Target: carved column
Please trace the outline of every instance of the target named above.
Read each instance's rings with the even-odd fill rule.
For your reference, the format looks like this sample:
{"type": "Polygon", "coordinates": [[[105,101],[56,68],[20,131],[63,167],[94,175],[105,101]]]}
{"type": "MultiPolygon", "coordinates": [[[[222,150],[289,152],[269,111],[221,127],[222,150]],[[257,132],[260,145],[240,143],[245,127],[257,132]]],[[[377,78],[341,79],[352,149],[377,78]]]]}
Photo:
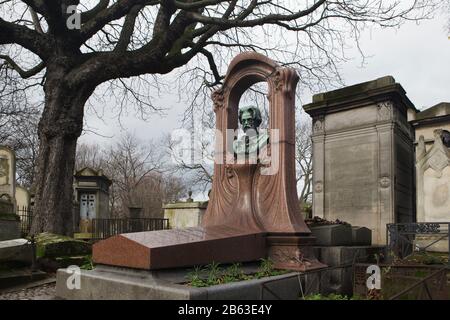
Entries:
{"type": "Polygon", "coordinates": [[[324,193],[325,195],[324,185],[325,175],[324,177],[325,163],[325,121],[323,116],[319,116],[313,120],[313,134],[312,134],[314,162],[313,179],[313,214],[322,218],[326,218],[324,209],[325,207],[325,200],[324,193]]]}

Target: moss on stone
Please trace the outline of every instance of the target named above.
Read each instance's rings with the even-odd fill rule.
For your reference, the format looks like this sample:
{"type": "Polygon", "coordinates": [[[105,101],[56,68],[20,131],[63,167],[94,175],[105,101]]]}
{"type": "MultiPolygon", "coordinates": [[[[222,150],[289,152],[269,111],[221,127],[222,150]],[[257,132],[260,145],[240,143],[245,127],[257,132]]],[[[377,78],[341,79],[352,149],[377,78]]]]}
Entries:
{"type": "Polygon", "coordinates": [[[48,233],[41,233],[35,237],[37,250],[37,258],[48,257],[52,257],[83,256],[91,253],[91,244],[65,236],[48,233]]]}

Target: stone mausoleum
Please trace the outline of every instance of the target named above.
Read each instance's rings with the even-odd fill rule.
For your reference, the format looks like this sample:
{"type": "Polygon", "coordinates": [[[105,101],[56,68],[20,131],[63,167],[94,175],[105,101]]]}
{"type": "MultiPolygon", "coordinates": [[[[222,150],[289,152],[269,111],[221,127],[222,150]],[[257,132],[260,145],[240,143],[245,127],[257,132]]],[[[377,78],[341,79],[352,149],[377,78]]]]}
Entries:
{"type": "Polygon", "coordinates": [[[442,103],[421,112],[415,108],[401,85],[391,75],[375,80],[320,94],[314,95],[313,102],[304,106],[305,111],[313,118],[313,215],[330,220],[342,220],[354,225],[366,226],[372,230],[372,244],[386,244],[386,224],[406,222],[441,222],[450,221],[450,159],[449,154],[450,104],[442,103]]]}
{"type": "Polygon", "coordinates": [[[76,172],[74,176],[74,198],[79,205],[79,215],[76,211],[74,218],[74,222],[76,227],[78,226],[79,233],[82,234],[90,233],[91,229],[92,219],[99,218],[109,218],[109,188],[112,182],[109,178],[104,175],[102,170],[96,170],[86,167],[76,172]]]}

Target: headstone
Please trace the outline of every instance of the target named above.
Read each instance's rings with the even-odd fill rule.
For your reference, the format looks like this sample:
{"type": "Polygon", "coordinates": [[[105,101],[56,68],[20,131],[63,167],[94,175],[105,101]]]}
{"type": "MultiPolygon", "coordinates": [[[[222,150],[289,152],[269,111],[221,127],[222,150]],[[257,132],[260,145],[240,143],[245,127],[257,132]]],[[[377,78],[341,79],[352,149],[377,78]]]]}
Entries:
{"type": "Polygon", "coordinates": [[[352,244],[352,227],[347,224],[329,224],[331,225],[326,225],[311,227],[311,231],[316,238],[315,246],[344,246],[352,244]]]}
{"type": "Polygon", "coordinates": [[[413,131],[408,121],[408,115],[417,112],[401,85],[395,82],[394,78],[390,76],[321,94],[315,95],[312,103],[304,106],[305,111],[313,118],[313,215],[332,221],[339,219],[354,225],[367,227],[372,230],[372,243],[383,245],[386,240],[386,224],[413,221],[415,216],[414,161],[413,131]]]}
{"type": "Polygon", "coordinates": [[[93,260],[97,263],[133,268],[154,269],[216,262],[223,263],[251,261],[269,257],[277,267],[303,271],[323,267],[313,255],[312,244],[315,238],[299,214],[299,209],[295,175],[295,90],[299,78],[295,70],[280,66],[265,56],[252,52],[239,54],[231,63],[222,87],[213,93],[214,111],[216,115],[216,128],[223,136],[216,139],[214,178],[208,206],[201,227],[121,235],[93,244],[93,260]],[[270,107],[269,135],[252,137],[245,141],[257,141],[256,148],[246,148],[247,142],[234,144],[234,135],[229,136],[227,130],[236,130],[241,122],[245,132],[248,125],[255,132],[259,126],[256,109],[239,112],[239,98],[254,82],[268,82],[270,107]],[[258,150],[255,158],[250,159],[247,150],[258,150]],[[243,162],[235,161],[236,154],[243,157],[243,162]]]}
{"type": "Polygon", "coordinates": [[[4,241],[7,240],[20,238],[20,218],[15,214],[14,209],[14,205],[8,200],[0,199],[0,241],[4,241]]]}
{"type": "Polygon", "coordinates": [[[372,231],[365,227],[361,227],[356,226],[352,227],[352,245],[357,246],[369,246],[371,245],[372,237],[372,231]]]}

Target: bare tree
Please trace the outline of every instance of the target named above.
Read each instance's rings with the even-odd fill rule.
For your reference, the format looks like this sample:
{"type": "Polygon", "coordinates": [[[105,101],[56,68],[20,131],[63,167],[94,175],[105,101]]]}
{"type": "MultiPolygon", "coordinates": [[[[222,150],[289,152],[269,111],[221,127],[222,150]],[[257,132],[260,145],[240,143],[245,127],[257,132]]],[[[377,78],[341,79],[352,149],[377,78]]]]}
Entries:
{"type": "Polygon", "coordinates": [[[102,147],[97,144],[80,144],[77,148],[76,160],[77,168],[89,167],[102,170],[113,182],[110,191],[110,197],[111,215],[117,217],[126,217],[129,213],[128,207],[142,207],[144,217],[162,217],[162,204],[173,200],[177,200],[186,192],[183,180],[169,173],[169,164],[165,157],[164,147],[152,142],[144,143],[131,133],[126,133],[115,143],[109,147],[102,147]]]}
{"type": "Polygon", "coordinates": [[[16,164],[17,182],[26,188],[31,188],[34,180],[35,166],[38,153],[38,128],[37,128],[40,112],[39,107],[27,99],[26,89],[23,82],[7,64],[3,63],[0,67],[0,144],[9,146],[16,152],[16,164]]]}
{"type": "Polygon", "coordinates": [[[44,231],[59,233],[70,233],[72,224],[70,212],[72,180],[77,140],[82,131],[85,104],[96,88],[103,83],[107,83],[102,89],[121,87],[127,94],[118,95],[119,99],[129,97],[138,102],[144,114],[155,107],[145,85],[132,82],[140,80],[158,90],[157,75],[167,74],[185,65],[184,74],[198,81],[186,81],[183,90],[202,82],[202,88],[219,84],[231,56],[243,50],[256,50],[298,68],[304,83],[323,83],[338,75],[337,64],[344,59],[343,49],[347,39],[358,40],[360,30],[371,23],[385,27],[396,27],[406,20],[414,20],[428,17],[438,0],[317,0],[313,1],[213,0],[97,0],[2,0],[0,4],[0,45],[5,45],[0,58],[7,62],[23,78],[42,77],[45,106],[39,125],[39,154],[37,165],[35,217],[32,228],[33,233],[44,231]],[[80,25],[72,29],[67,22],[73,18],[69,5],[78,5],[80,12],[80,25]],[[149,73],[147,78],[136,78],[149,73]]]}
{"type": "Polygon", "coordinates": [[[104,149],[100,145],[96,144],[89,144],[83,143],[78,145],[76,151],[75,165],[75,169],[80,170],[86,167],[89,167],[97,170],[100,169],[104,170],[106,164],[105,155],[104,149]]]}
{"type": "Polygon", "coordinates": [[[311,201],[312,189],[312,139],[311,141],[312,128],[311,121],[297,121],[296,126],[296,152],[295,156],[296,164],[296,175],[297,185],[301,186],[299,190],[299,201],[302,203],[307,203],[311,201]]]}

